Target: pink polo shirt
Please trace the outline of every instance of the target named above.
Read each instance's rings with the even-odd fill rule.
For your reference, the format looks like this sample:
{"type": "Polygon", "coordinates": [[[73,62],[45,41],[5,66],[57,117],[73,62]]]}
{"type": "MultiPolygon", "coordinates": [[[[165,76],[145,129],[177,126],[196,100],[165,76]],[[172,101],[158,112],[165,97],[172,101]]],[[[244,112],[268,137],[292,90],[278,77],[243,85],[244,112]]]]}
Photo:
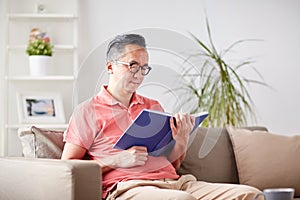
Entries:
{"type": "MultiPolygon", "coordinates": [[[[113,155],[121,151],[113,148],[113,145],[119,138],[125,130],[141,111],[143,109],[149,109],[162,111],[163,109],[159,102],[134,93],[129,108],[128,108],[112,97],[110,93],[106,90],[107,86],[103,86],[98,95],[80,104],[75,110],[70,120],[69,125],[64,135],[64,141],[70,143],[78,145],[86,149],[91,159],[97,160],[105,157],[113,155]]],[[[102,174],[103,197],[105,197],[108,191],[112,189],[118,182],[137,179],[149,179],[151,180],[167,178],[175,179],[179,177],[176,173],[175,169],[165,156],[156,157],[148,156],[148,159],[145,165],[131,168],[119,168],[102,174]]]]}

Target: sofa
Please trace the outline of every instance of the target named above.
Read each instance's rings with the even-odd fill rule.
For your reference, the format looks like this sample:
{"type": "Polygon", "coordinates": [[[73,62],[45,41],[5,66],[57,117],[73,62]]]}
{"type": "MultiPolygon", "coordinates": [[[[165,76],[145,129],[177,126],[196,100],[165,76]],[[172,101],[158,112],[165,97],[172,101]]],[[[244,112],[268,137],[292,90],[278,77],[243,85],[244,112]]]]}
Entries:
{"type": "MultiPolygon", "coordinates": [[[[218,128],[208,128],[198,127],[191,135],[186,157],[182,164],[178,170],[178,174],[193,174],[197,179],[212,182],[240,184],[252,185],[262,190],[266,188],[274,188],[291,187],[295,189],[295,199],[300,199],[300,135],[286,136],[269,133],[267,129],[263,127],[254,127],[236,128],[232,127],[218,128]]],[[[19,129],[18,133],[23,149],[23,157],[0,157],[0,199],[7,200],[41,200],[53,199],[76,200],[92,200],[101,199],[101,169],[94,161],[80,160],[71,160],[67,161],[59,160],[64,144],[62,140],[63,135],[63,131],[42,129],[34,126],[19,129]]]]}

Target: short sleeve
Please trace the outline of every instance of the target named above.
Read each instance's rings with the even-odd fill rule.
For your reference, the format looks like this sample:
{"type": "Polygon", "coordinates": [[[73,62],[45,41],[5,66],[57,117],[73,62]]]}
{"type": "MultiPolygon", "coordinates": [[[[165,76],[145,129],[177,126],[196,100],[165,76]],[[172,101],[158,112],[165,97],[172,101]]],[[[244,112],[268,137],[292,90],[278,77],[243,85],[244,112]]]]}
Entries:
{"type": "Polygon", "coordinates": [[[64,133],[64,141],[70,143],[75,144],[84,148],[88,150],[91,146],[96,136],[99,131],[99,126],[96,119],[96,115],[94,107],[93,99],[84,102],[78,105],[75,109],[70,119],[69,124],[67,129],[64,133]]]}

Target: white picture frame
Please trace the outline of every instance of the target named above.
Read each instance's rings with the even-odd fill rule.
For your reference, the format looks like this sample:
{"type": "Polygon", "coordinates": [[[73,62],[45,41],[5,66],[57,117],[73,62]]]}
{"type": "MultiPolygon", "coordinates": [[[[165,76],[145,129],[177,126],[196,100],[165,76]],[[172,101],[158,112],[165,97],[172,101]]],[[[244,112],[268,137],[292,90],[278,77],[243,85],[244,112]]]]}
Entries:
{"type": "Polygon", "coordinates": [[[65,123],[65,115],[64,111],[62,98],[59,93],[44,93],[28,92],[23,93],[17,93],[18,108],[19,122],[22,124],[34,123],[35,124],[48,124],[61,123],[65,123]]]}

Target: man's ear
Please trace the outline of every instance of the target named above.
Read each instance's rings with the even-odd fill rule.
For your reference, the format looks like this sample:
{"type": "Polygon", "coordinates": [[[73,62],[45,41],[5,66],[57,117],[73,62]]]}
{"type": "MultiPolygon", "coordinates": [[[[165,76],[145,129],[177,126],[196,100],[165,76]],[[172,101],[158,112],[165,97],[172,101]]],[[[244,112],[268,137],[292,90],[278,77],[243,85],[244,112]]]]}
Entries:
{"type": "Polygon", "coordinates": [[[110,61],[109,60],[106,64],[106,69],[108,73],[109,74],[113,74],[113,63],[110,61]]]}

